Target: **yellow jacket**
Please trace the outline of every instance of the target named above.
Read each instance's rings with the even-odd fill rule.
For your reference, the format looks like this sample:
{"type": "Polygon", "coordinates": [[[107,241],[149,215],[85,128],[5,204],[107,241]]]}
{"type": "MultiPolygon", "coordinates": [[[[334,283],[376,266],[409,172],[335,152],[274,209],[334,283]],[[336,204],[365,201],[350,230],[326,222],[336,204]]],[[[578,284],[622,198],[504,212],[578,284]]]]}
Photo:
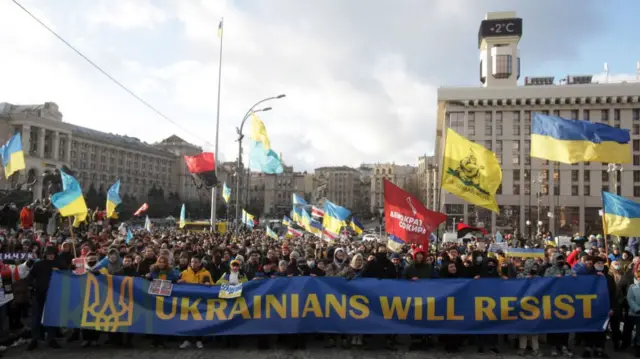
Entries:
{"type": "Polygon", "coordinates": [[[188,267],[187,269],[181,272],[181,280],[186,283],[195,284],[214,284],[213,278],[208,270],[201,268],[198,272],[194,272],[192,268],[188,267]]]}

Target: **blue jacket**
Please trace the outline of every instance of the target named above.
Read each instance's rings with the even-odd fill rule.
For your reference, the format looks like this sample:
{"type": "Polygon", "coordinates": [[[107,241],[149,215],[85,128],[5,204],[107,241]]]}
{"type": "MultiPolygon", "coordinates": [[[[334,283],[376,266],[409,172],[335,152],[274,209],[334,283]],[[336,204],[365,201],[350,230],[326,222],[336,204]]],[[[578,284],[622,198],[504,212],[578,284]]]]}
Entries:
{"type": "Polygon", "coordinates": [[[627,294],[627,302],[629,306],[629,310],[628,315],[636,317],[640,316],[640,285],[636,279],[633,284],[629,287],[627,294]]]}

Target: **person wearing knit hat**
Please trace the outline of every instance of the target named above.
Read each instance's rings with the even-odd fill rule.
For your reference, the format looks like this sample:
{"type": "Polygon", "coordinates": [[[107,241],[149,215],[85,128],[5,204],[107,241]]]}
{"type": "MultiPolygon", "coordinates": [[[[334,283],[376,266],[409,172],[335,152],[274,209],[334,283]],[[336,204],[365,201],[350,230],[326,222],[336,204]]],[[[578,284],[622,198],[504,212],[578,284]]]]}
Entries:
{"type": "Polygon", "coordinates": [[[239,284],[247,282],[248,280],[245,274],[241,270],[242,263],[238,259],[233,259],[230,263],[229,271],[223,274],[221,278],[216,282],[217,285],[226,284],[239,284]]]}

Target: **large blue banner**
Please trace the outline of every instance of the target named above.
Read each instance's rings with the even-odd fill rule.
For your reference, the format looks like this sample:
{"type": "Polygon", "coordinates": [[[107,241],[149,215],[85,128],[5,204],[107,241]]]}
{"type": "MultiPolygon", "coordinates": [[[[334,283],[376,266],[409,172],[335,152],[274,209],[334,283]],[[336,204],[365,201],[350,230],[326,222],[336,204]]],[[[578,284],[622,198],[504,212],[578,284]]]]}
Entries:
{"type": "Polygon", "coordinates": [[[171,295],[166,297],[148,294],[149,281],[138,278],[85,274],[80,276],[65,272],[55,272],[52,278],[42,322],[49,326],[94,329],[101,331],[190,336],[307,333],[384,334],[513,334],[594,331],[602,331],[609,312],[609,301],[605,279],[597,276],[525,279],[442,279],[411,281],[389,280],[301,277],[260,280],[245,283],[240,298],[226,299],[219,298],[220,287],[183,284],[174,285],[171,295]]]}

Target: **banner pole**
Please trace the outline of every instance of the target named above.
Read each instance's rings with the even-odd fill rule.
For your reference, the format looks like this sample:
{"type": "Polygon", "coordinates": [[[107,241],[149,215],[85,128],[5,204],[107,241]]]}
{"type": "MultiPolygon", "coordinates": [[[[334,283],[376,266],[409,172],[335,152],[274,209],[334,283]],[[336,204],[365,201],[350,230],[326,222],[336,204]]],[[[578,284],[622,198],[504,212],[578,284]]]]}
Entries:
{"type": "MultiPolygon", "coordinates": [[[[223,18],[221,18],[218,31],[220,39],[219,57],[218,78],[217,108],[216,121],[215,150],[214,148],[214,160],[216,163],[214,170],[217,179],[218,171],[218,164],[217,164],[219,152],[219,136],[220,114],[221,83],[222,62],[223,48],[223,38],[224,34],[223,25],[223,18]]],[[[211,222],[211,232],[215,231],[216,223],[217,189],[217,184],[211,188],[211,210],[210,214],[211,222]]]]}

